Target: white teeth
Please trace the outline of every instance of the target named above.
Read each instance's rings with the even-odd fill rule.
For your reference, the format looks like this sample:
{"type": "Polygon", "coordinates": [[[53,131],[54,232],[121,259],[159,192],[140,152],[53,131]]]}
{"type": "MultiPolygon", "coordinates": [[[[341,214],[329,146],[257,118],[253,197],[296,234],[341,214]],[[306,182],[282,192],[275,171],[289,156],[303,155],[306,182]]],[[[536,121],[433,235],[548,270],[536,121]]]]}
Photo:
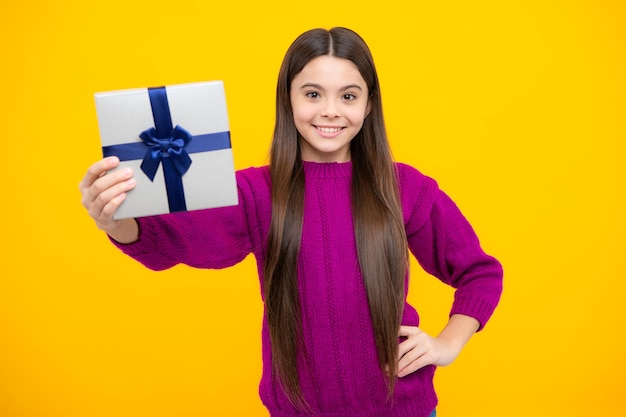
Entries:
{"type": "Polygon", "coordinates": [[[340,126],[339,128],[320,127],[318,127],[318,128],[319,130],[325,133],[335,133],[341,130],[340,126]]]}

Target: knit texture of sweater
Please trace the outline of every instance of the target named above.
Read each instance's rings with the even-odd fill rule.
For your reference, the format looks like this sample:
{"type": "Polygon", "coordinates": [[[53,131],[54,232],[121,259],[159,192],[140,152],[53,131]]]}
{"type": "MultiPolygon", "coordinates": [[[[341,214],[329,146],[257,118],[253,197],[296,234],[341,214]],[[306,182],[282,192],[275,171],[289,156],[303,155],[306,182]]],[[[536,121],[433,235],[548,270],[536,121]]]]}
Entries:
{"type": "MultiPolygon", "coordinates": [[[[291,404],[272,375],[271,350],[267,319],[263,317],[262,338],[263,372],[259,389],[261,399],[273,417],[301,417],[307,415],[329,417],[426,417],[436,408],[437,400],[433,384],[435,366],[428,366],[397,380],[392,400],[387,398],[388,392],[383,373],[378,364],[374,337],[365,288],[359,266],[352,217],[350,190],[352,174],[352,163],[322,163],[304,162],[305,184],[302,238],[298,264],[298,282],[301,300],[304,358],[298,368],[302,392],[311,410],[310,414],[297,411],[291,404]]],[[[238,206],[139,218],[140,236],[137,242],[125,245],[114,243],[123,251],[151,269],[162,270],[181,263],[200,268],[226,268],[239,262],[252,252],[256,258],[259,278],[263,283],[263,267],[266,256],[266,243],[271,217],[271,186],[268,166],[237,171],[239,202],[238,206]]],[[[498,304],[502,288],[502,268],[498,261],[484,252],[471,226],[450,198],[439,189],[435,181],[407,165],[396,163],[404,219],[409,248],[424,270],[456,289],[450,314],[462,314],[476,318],[482,329],[498,304]]],[[[417,311],[405,301],[402,325],[418,326],[420,321],[417,311]]]]}

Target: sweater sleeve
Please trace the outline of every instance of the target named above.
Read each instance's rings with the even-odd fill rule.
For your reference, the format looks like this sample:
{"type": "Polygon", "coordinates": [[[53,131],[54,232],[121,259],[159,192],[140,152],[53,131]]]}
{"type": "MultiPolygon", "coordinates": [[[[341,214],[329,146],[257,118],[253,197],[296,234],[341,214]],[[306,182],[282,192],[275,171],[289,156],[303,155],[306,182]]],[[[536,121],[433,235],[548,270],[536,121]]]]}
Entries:
{"type": "Polygon", "coordinates": [[[422,176],[421,181],[411,181],[419,187],[413,192],[420,197],[415,199],[407,221],[407,235],[409,248],[425,271],[433,275],[445,283],[455,288],[454,300],[450,314],[463,314],[477,319],[482,330],[498,304],[502,291],[503,270],[499,261],[484,252],[477,236],[470,224],[450,197],[440,190],[432,179],[422,176]]]}
{"type": "Polygon", "coordinates": [[[123,252],[152,270],[163,270],[182,263],[193,267],[217,269],[228,267],[241,261],[262,243],[258,220],[256,203],[264,200],[256,195],[264,190],[264,181],[255,180],[244,172],[237,172],[238,204],[233,206],[137,218],[140,232],[138,241],[128,244],[121,244],[111,239],[113,243],[123,252]]]}

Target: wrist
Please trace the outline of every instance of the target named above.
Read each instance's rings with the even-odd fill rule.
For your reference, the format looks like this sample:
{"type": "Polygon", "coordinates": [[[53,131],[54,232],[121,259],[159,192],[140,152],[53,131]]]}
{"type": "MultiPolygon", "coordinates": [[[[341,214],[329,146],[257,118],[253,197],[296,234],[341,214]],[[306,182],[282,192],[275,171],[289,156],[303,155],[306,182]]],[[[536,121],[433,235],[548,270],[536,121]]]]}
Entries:
{"type": "Polygon", "coordinates": [[[440,333],[437,338],[456,351],[460,352],[480,326],[479,322],[472,317],[459,314],[456,314],[451,316],[449,321],[445,328],[440,333]]]}
{"type": "Polygon", "coordinates": [[[110,238],[121,244],[129,244],[135,242],[139,239],[139,227],[136,219],[132,218],[126,218],[118,221],[116,226],[113,228],[105,231],[110,238]]]}

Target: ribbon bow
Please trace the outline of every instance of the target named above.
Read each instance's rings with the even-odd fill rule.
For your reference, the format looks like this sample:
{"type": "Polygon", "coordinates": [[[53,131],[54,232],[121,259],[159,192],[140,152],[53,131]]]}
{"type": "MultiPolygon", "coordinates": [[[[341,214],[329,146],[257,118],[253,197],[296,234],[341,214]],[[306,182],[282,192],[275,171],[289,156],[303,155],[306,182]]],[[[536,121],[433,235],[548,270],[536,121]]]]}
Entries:
{"type": "MultiPolygon", "coordinates": [[[[172,167],[180,177],[186,173],[192,162],[190,157],[184,148],[191,139],[192,135],[180,126],[177,126],[169,132],[169,136],[165,138],[158,138],[156,128],[151,128],[144,131],[140,134],[140,138],[148,148],[141,164],[141,170],[153,181],[159,166],[161,162],[164,158],[168,158],[172,167]]],[[[164,169],[166,168],[166,164],[164,164],[164,169]]]]}

